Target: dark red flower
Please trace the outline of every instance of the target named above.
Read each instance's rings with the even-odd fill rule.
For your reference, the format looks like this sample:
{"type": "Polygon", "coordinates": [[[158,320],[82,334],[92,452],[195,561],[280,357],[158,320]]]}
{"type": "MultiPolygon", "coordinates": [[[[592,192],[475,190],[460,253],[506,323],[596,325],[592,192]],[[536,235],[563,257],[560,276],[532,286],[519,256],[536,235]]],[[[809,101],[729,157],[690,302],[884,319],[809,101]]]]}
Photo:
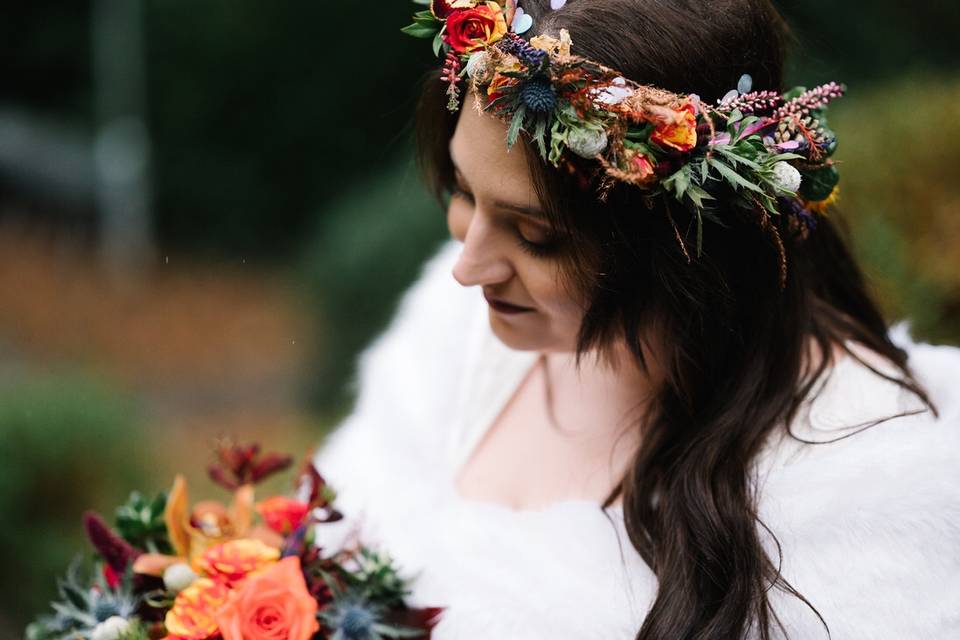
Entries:
{"type": "Polygon", "coordinates": [[[270,453],[260,456],[260,445],[255,443],[246,446],[224,441],[218,445],[216,452],[217,463],[208,466],[208,474],[211,480],[227,489],[232,491],[246,484],[256,484],[273,474],[286,468],[292,463],[292,457],[274,453],[270,453]]]}

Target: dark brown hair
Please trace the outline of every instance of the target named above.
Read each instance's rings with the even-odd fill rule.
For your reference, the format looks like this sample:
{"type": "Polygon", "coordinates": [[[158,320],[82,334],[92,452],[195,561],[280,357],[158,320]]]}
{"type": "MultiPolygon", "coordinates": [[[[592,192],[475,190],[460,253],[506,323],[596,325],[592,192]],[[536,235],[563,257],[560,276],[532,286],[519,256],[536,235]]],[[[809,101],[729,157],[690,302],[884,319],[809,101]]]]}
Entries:
{"type": "MultiPolygon", "coordinates": [[[[767,597],[772,585],[812,605],[779,574],[779,560],[768,557],[761,546],[750,464],[772,433],[789,425],[831,363],[835,345],[878,374],[916,393],[934,414],[936,410],[909,370],[906,352],[895,345],[849,249],[835,213],[820,219],[812,233],[804,234],[785,216],[751,216],[719,203],[717,213],[723,224],[704,222],[702,258],[690,257],[677,237],[693,238],[692,214],[662,199],[652,201],[633,187],[618,184],[601,203],[568,175],[545,164],[523,134],[532,182],[558,236],[569,282],[588,299],[576,354],[604,349],[615,340],[625,340],[641,366],[647,366],[641,346],[656,334],[655,352],[666,369],[665,379],[637,425],[643,436],[628,473],[603,506],[623,495],[624,517],[631,543],[654,571],[660,583],[656,599],[637,636],[637,640],[734,639],[753,632],[770,639],[774,622],[784,630],[767,597]],[[893,363],[903,376],[890,377],[861,359],[845,342],[861,344],[893,363]],[[811,366],[807,347],[811,337],[824,357],[811,366]]],[[[780,89],[789,29],[768,0],[570,0],[560,11],[550,11],[547,0],[521,0],[521,6],[535,21],[530,35],[570,30],[574,52],[616,69],[630,79],[715,102],[747,72],[753,77],[755,89],[780,89]]],[[[441,203],[455,182],[448,147],[458,115],[446,112],[445,86],[434,72],[425,81],[417,115],[418,158],[427,180],[441,203]]]]}

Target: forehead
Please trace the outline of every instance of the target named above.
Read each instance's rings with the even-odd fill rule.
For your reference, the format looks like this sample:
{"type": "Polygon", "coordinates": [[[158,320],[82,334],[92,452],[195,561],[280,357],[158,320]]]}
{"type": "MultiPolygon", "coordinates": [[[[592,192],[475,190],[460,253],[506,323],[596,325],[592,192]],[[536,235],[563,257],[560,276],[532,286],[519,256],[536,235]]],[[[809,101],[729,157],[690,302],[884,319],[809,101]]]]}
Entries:
{"type": "Polygon", "coordinates": [[[522,203],[535,203],[537,199],[530,177],[524,147],[518,143],[508,150],[506,140],[508,126],[490,113],[480,113],[474,106],[474,94],[466,95],[458,119],[456,129],[449,145],[451,159],[474,192],[484,192],[489,195],[522,203]]]}

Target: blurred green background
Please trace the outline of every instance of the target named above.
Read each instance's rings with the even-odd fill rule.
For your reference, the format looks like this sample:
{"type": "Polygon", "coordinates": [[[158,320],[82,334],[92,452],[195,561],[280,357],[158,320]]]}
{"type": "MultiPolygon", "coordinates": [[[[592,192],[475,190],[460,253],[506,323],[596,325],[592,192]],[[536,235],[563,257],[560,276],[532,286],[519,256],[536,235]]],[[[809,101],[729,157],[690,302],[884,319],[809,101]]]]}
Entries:
{"type": "MultiPolygon", "coordinates": [[[[441,213],[420,187],[411,155],[410,129],[417,80],[436,64],[424,43],[399,34],[416,6],[404,0],[374,3],[100,0],[66,3],[42,0],[6,6],[0,26],[0,54],[6,63],[0,89],[0,394],[0,537],[4,570],[0,575],[0,637],[15,637],[54,593],[54,579],[82,544],[79,515],[90,506],[109,514],[135,488],[151,494],[167,486],[176,470],[185,471],[199,495],[218,496],[202,474],[209,446],[220,433],[263,440],[271,448],[303,453],[349,410],[348,381],[356,351],[387,322],[401,290],[447,233],[441,213]]],[[[798,35],[789,76],[794,83],[811,85],[837,78],[850,86],[831,121],[841,140],[842,212],[890,319],[911,318],[917,335],[933,341],[960,342],[960,57],[954,38],[960,27],[960,5],[950,2],[861,4],[790,0],[777,3],[798,35]]]]}

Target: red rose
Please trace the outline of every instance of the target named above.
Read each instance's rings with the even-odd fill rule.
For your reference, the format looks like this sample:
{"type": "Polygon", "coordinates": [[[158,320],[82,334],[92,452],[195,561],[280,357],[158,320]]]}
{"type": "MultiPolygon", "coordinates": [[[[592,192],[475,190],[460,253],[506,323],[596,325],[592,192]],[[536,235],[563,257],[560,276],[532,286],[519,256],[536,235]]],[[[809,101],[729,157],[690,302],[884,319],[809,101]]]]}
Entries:
{"type": "Polygon", "coordinates": [[[472,8],[451,11],[447,17],[444,41],[458,53],[467,53],[499,40],[508,32],[504,14],[498,2],[489,1],[472,8]]]}

